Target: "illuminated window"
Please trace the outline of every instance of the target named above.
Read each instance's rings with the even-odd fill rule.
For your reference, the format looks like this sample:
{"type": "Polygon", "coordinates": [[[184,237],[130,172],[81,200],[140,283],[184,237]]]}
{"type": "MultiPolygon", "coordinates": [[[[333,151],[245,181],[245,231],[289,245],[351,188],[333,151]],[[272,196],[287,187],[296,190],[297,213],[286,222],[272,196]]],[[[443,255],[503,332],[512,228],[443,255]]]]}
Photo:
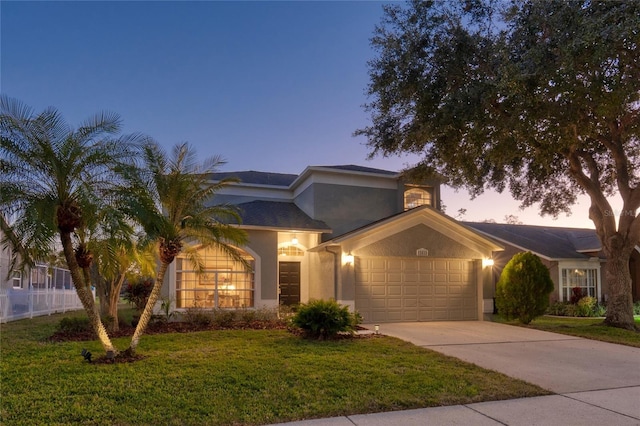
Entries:
{"type": "Polygon", "coordinates": [[[244,259],[249,263],[251,270],[246,270],[241,263],[231,258],[225,253],[217,249],[210,248],[202,250],[201,255],[204,265],[204,273],[198,274],[190,261],[183,257],[176,258],[176,308],[247,308],[254,307],[254,292],[255,288],[254,273],[255,261],[253,257],[242,250],[238,250],[244,259]]]}
{"type": "Polygon", "coordinates": [[[292,245],[281,247],[280,247],[278,251],[279,256],[304,256],[304,251],[297,247],[292,245]]]}
{"type": "Polygon", "coordinates": [[[577,290],[577,288],[581,289],[582,297],[587,296],[598,298],[598,278],[599,272],[597,268],[590,269],[568,268],[563,268],[561,275],[561,296],[563,301],[571,301],[572,296],[577,290]]]}
{"type": "Polygon", "coordinates": [[[432,205],[431,197],[431,193],[427,190],[418,188],[411,188],[413,189],[406,190],[404,194],[404,209],[407,210],[415,208],[424,205],[432,205]]]}

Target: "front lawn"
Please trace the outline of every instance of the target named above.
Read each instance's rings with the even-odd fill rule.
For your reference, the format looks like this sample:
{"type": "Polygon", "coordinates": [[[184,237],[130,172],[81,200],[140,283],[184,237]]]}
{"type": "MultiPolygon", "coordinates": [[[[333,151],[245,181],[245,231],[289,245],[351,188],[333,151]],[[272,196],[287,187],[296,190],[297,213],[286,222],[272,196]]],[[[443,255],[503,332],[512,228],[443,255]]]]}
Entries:
{"type": "MultiPolygon", "coordinates": [[[[212,331],[150,335],[143,337],[138,353],[145,358],[129,364],[88,364],[80,354],[84,347],[99,356],[102,351],[97,341],[50,343],[45,340],[53,331],[61,315],[1,324],[0,342],[1,356],[1,386],[0,423],[4,425],[27,425],[48,424],[71,425],[89,424],[236,425],[264,424],[304,419],[513,398],[549,394],[540,388],[389,337],[378,336],[325,342],[305,341],[283,330],[212,331]]],[[[126,348],[128,338],[114,339],[117,347],[126,348]]]]}
{"type": "MultiPolygon", "coordinates": [[[[494,321],[510,324],[533,328],[540,330],[575,336],[612,343],[636,347],[640,347],[640,332],[605,326],[602,318],[587,318],[544,316],[538,318],[534,320],[528,325],[523,325],[516,321],[505,321],[498,316],[494,316],[494,321]]],[[[636,324],[640,329],[640,317],[635,317],[636,324]]]]}

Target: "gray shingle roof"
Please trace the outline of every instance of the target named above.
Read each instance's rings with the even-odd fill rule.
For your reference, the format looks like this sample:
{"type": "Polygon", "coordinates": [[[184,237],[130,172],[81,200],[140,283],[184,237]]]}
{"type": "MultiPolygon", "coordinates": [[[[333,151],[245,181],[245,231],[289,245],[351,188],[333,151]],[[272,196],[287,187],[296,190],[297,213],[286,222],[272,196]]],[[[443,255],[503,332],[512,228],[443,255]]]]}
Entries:
{"type": "Polygon", "coordinates": [[[498,239],[546,257],[550,259],[585,259],[591,257],[580,252],[600,252],[601,244],[595,230],[591,229],[555,227],[487,223],[463,222],[465,225],[498,239]]]}
{"type": "Polygon", "coordinates": [[[362,166],[354,165],[335,165],[333,166],[315,166],[318,168],[334,169],[347,171],[364,172],[369,173],[382,174],[391,176],[399,174],[396,172],[374,168],[362,166]]]}
{"type": "MultiPolygon", "coordinates": [[[[238,171],[234,172],[222,172],[211,174],[211,180],[221,180],[227,178],[237,178],[243,183],[278,186],[288,187],[300,176],[295,174],[275,173],[271,172],[251,171],[238,171]]],[[[355,165],[338,165],[334,166],[314,166],[316,168],[342,170],[343,171],[362,172],[393,176],[399,174],[396,172],[355,165]]]]}
{"type": "Polygon", "coordinates": [[[269,201],[263,201],[259,200],[240,204],[238,206],[242,220],[242,225],[251,226],[256,226],[270,228],[279,228],[291,230],[310,230],[326,232],[331,232],[331,228],[322,221],[312,219],[307,215],[293,203],[289,202],[269,201]]]}
{"type": "Polygon", "coordinates": [[[211,178],[214,180],[221,180],[227,178],[237,178],[243,183],[247,183],[278,186],[289,187],[299,175],[278,173],[253,171],[239,171],[237,172],[221,172],[212,174],[211,178]]]}

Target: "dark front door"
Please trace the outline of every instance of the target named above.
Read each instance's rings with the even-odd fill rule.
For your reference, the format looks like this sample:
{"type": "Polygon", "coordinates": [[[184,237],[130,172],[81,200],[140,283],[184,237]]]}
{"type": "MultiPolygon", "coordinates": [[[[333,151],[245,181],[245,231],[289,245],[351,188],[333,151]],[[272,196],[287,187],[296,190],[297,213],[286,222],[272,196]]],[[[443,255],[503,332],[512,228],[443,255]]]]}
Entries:
{"type": "Polygon", "coordinates": [[[280,288],[279,303],[282,305],[295,305],[300,303],[300,262],[279,262],[279,290],[280,288]]]}

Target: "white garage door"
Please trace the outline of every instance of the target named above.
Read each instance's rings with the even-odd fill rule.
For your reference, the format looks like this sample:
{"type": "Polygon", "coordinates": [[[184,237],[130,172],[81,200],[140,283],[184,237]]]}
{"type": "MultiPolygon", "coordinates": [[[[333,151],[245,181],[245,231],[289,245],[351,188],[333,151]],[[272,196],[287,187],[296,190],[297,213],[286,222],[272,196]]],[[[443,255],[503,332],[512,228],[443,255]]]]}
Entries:
{"type": "Polygon", "coordinates": [[[355,266],[356,287],[355,308],[362,315],[365,322],[427,321],[458,320],[478,320],[478,313],[476,276],[473,261],[456,259],[400,258],[357,258],[355,266]]]}

